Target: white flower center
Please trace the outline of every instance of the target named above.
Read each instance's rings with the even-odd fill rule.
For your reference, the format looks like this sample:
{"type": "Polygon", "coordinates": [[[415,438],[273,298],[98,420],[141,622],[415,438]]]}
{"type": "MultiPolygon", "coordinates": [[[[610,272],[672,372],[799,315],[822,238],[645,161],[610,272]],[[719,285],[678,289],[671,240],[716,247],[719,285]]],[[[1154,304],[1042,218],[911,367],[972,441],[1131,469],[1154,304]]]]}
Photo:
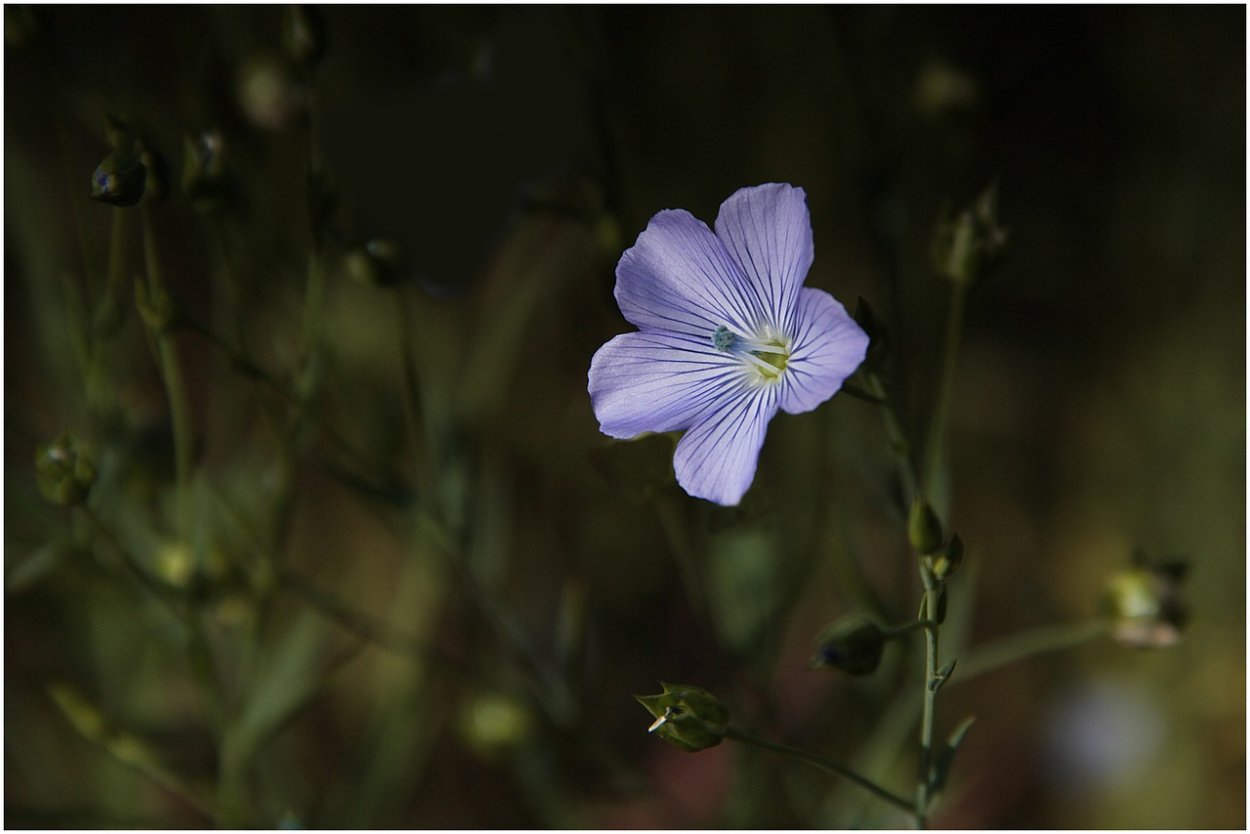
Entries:
{"type": "Polygon", "coordinates": [[[780,379],[787,366],[790,355],[790,341],[770,327],[764,327],[761,332],[751,337],[745,337],[735,333],[722,324],[712,335],[712,343],[720,351],[732,354],[744,361],[752,373],[754,381],[761,384],[775,382],[780,379]]]}

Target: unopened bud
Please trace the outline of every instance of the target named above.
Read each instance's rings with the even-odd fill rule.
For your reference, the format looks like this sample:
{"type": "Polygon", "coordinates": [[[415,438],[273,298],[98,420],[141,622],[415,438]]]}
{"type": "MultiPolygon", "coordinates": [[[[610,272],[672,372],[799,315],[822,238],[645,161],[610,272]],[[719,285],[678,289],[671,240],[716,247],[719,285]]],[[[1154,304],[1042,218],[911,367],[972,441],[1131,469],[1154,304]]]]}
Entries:
{"type": "Polygon", "coordinates": [[[918,497],[914,502],[909,515],[908,534],[910,543],[914,550],[921,554],[931,554],[938,550],[943,544],[942,524],[928,502],[918,497]]]}
{"type": "Polygon", "coordinates": [[[225,175],[224,140],[218,131],[206,131],[194,137],[190,136],[184,138],[183,155],[182,190],[190,199],[197,211],[210,212],[219,209],[227,200],[227,180],[225,175]]]}
{"type": "Polygon", "coordinates": [[[348,252],[344,257],[344,266],[348,276],[354,281],[371,286],[389,286],[398,281],[405,271],[405,260],[399,247],[391,241],[379,239],[371,239],[361,246],[348,252]]]}
{"type": "Polygon", "coordinates": [[[46,499],[61,506],[72,506],[80,504],[85,500],[96,478],[96,471],[93,463],[70,434],[64,433],[52,442],[38,447],[36,454],[36,475],[40,490],[46,499]]]}
{"type": "Polygon", "coordinates": [[[701,688],[689,685],[661,683],[663,691],[660,695],[634,696],[655,719],[647,731],[690,753],[718,745],[725,737],[728,730],[729,710],[711,693],[701,688]]]}
{"type": "Polygon", "coordinates": [[[101,202],[117,206],[128,206],[136,204],[143,198],[148,176],[147,170],[137,155],[127,151],[113,151],[104,158],[92,174],[90,197],[101,202]]]}
{"type": "Polygon", "coordinates": [[[992,184],[967,208],[952,216],[939,221],[933,240],[932,255],[935,269],[942,275],[958,284],[971,284],[978,280],[999,260],[1006,245],[1008,232],[998,221],[997,186],[992,184]]]}
{"type": "Polygon", "coordinates": [[[306,93],[284,61],[272,58],[261,58],[255,60],[245,67],[239,80],[239,96],[242,107],[252,122],[263,128],[275,131],[282,131],[290,128],[304,111],[306,104],[306,93]]]}
{"type": "Polygon", "coordinates": [[[1140,565],[1116,574],[1109,582],[1102,601],[1102,610],[1109,620],[1113,637],[1120,642],[1134,647],[1155,648],[1172,646],[1180,641],[1181,631],[1188,618],[1188,611],[1181,597],[1181,588],[1186,566],[1172,564],[1154,566],[1140,565]]]}
{"type": "Polygon", "coordinates": [[[489,757],[514,749],[529,737],[532,726],[532,716],[520,700],[502,694],[482,694],[472,700],[460,714],[460,731],[468,743],[482,755],[489,757]]]}
{"type": "Polygon", "coordinates": [[[935,552],[931,557],[931,569],[937,579],[942,580],[947,579],[955,573],[963,562],[964,554],[964,545],[960,536],[956,532],[944,547],[935,552]]]}
{"type": "Polygon", "coordinates": [[[820,637],[818,649],[810,664],[811,668],[832,667],[854,675],[863,675],[873,673],[881,661],[887,636],[874,622],[860,615],[846,615],[828,626],[820,637]]]}

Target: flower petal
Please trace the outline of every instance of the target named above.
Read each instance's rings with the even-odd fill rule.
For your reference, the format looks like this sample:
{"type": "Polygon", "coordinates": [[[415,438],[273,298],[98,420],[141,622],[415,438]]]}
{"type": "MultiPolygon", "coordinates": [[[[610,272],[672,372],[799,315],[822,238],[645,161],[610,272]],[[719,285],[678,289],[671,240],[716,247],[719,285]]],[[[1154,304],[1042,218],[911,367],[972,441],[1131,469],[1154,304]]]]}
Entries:
{"type": "Polygon", "coordinates": [[[747,291],[748,281],[723,244],[703,222],[684,210],[665,210],[656,214],[631,248],[622,255],[617,265],[615,295],[623,316],[642,330],[683,333],[708,340],[719,326],[726,326],[744,333],[758,316],[758,309],[752,306],[753,295],[747,291]]]}
{"type": "Polygon", "coordinates": [[[753,481],[760,451],[764,441],[768,424],[777,411],[777,386],[743,386],[726,396],[682,437],[676,448],[674,462],[677,481],[690,495],[728,506],[737,505],[753,481]]]}
{"type": "Polygon", "coordinates": [[[803,189],[784,184],[772,183],[740,189],[722,203],[715,225],[716,235],[722,240],[749,280],[772,324],[785,332],[790,332],[797,293],[804,281],[814,256],[812,231],[803,189]]]}
{"type": "Polygon", "coordinates": [[[618,335],[603,345],[593,357],[588,376],[588,387],[594,412],[604,433],[616,438],[631,438],[645,432],[660,432],[686,429],[719,398],[739,385],[744,372],[743,366],[731,356],[715,349],[710,341],[674,333],[638,332],[618,335]]]}
{"type": "Polygon", "coordinates": [[[837,392],[845,379],[855,372],[865,357],[870,339],[840,303],[825,291],[813,288],[802,288],[798,296],[795,312],[793,346],[783,378],[780,407],[788,413],[794,414],[810,411],[837,392]]]}

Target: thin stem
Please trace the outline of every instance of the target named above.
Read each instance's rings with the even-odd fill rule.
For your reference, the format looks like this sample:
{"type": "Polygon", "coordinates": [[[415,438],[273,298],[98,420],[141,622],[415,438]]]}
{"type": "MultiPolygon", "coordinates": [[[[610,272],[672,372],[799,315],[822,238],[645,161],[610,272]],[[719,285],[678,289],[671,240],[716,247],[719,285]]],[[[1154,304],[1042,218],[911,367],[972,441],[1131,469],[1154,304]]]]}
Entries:
{"type": "Polygon", "coordinates": [[[959,673],[951,681],[962,683],[994,670],[1041,654],[1075,647],[1102,637],[1108,633],[1108,624],[1101,621],[1045,626],[1017,633],[975,649],[959,664],[959,673]]]}
{"type": "MultiPolygon", "coordinates": [[[[927,825],[927,815],[930,798],[933,739],[936,705],[939,652],[939,629],[936,625],[932,628],[927,628],[925,632],[925,682],[922,711],[920,772],[917,785],[917,793],[914,811],[918,828],[924,829],[927,825]]],[[[929,622],[936,616],[937,594],[937,581],[922,559],[919,564],[922,582],[925,588],[924,603],[924,619],[929,622]]]]}
{"type": "Polygon", "coordinates": [[[895,458],[901,480],[906,494],[905,498],[909,506],[918,493],[918,483],[911,457],[911,445],[902,427],[893,401],[880,378],[875,374],[870,373],[867,378],[870,388],[870,395],[884,404],[883,415],[891,452],[895,458]]]}
{"type": "Polygon", "coordinates": [[[726,738],[743,744],[778,753],[803,762],[825,771],[845,778],[905,812],[912,813],[914,805],[911,801],[890,791],[873,781],[857,773],[844,765],[802,749],[750,736],[730,727],[726,733],[726,738]]]}
{"type": "MultiPolygon", "coordinates": [[[[190,498],[189,487],[193,452],[189,403],[176,351],[169,333],[163,331],[154,333],[160,371],[167,393],[175,451],[175,468],[177,488],[177,530],[184,539],[190,534],[190,498]]],[[[149,296],[156,299],[165,293],[150,214],[146,207],[141,207],[144,250],[149,296]]]]}
{"type": "Polygon", "coordinates": [[[844,382],[841,387],[840,391],[854,398],[876,405],[888,405],[889,400],[884,397],[873,394],[851,383],[844,382]]]}
{"type": "Polygon", "coordinates": [[[941,377],[926,441],[924,464],[924,494],[932,501],[935,496],[941,472],[943,443],[945,439],[946,425],[954,379],[959,344],[963,326],[964,311],[967,288],[965,284],[955,282],[952,287],[942,351],[941,377]]]}
{"type": "Polygon", "coordinates": [[[883,632],[886,639],[891,639],[905,635],[919,629],[924,629],[931,632],[936,632],[939,626],[935,621],[928,619],[919,619],[891,628],[887,629],[883,632]]]}

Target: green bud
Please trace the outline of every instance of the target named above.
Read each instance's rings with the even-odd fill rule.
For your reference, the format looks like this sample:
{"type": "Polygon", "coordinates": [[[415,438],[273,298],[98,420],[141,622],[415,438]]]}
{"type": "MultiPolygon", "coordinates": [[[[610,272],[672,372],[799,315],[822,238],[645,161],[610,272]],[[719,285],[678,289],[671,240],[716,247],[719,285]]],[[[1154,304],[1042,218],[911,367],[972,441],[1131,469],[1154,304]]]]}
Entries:
{"type": "Polygon", "coordinates": [[[508,695],[492,693],[479,695],[471,700],[460,714],[460,731],[465,740],[481,755],[491,757],[517,747],[530,737],[533,722],[532,716],[523,703],[508,695]]]}
{"type": "Polygon", "coordinates": [[[285,61],[271,57],[259,57],[249,62],[243,69],[239,79],[238,94],[242,109],[253,123],[263,128],[274,131],[284,131],[290,128],[303,116],[307,103],[307,93],[285,61]]]}
{"type": "Polygon", "coordinates": [[[96,471],[93,463],[70,433],[64,433],[52,442],[38,447],[36,454],[36,472],[39,489],[46,499],[61,506],[74,506],[84,502],[96,478],[96,471]]]}
{"type": "Polygon", "coordinates": [[[943,544],[943,535],[941,522],[929,504],[924,499],[918,498],[914,501],[909,515],[908,534],[911,546],[920,554],[931,554],[938,550],[943,544]]]}
{"type": "Polygon", "coordinates": [[[661,682],[663,694],[634,697],[656,718],[648,730],[674,745],[689,752],[696,752],[719,744],[726,736],[729,719],[728,709],[710,692],[695,686],[661,682]]]}
{"type": "Polygon", "coordinates": [[[92,174],[90,197],[101,202],[117,206],[128,206],[136,204],[143,198],[148,179],[148,173],[139,156],[127,151],[115,150],[106,156],[92,174]]]}
{"type": "Polygon", "coordinates": [[[307,69],[313,67],[324,56],[325,47],[324,26],[320,12],[316,7],[301,5],[290,5],[284,16],[282,35],[284,51],[296,65],[307,69]]]}
{"type": "Polygon", "coordinates": [[[206,131],[194,137],[184,136],[181,189],[190,199],[194,208],[202,212],[210,212],[220,209],[227,200],[228,182],[225,176],[224,151],[224,141],[218,131],[206,131]]]}
{"type": "Polygon", "coordinates": [[[1151,565],[1140,564],[1112,576],[1104,593],[1101,608],[1110,623],[1112,636],[1123,644],[1144,648],[1156,648],[1172,646],[1180,641],[1181,631],[1188,619],[1187,607],[1181,597],[1181,586],[1187,568],[1181,564],[1151,565]]]}
{"type": "Polygon", "coordinates": [[[854,675],[870,674],[876,670],[882,657],[887,636],[875,623],[863,616],[852,614],[841,618],[828,626],[821,635],[818,649],[810,664],[810,668],[832,667],[854,675]]]}
{"type": "Polygon", "coordinates": [[[997,185],[991,185],[968,207],[952,217],[948,216],[940,220],[935,231],[932,247],[932,258],[935,269],[946,278],[960,284],[971,284],[982,278],[999,260],[1006,246],[1008,231],[998,222],[997,185]]]}
{"type": "Polygon", "coordinates": [[[938,550],[931,557],[931,569],[936,577],[940,580],[946,580],[955,573],[963,562],[964,554],[964,545],[960,536],[955,532],[945,547],[938,550]]]}

